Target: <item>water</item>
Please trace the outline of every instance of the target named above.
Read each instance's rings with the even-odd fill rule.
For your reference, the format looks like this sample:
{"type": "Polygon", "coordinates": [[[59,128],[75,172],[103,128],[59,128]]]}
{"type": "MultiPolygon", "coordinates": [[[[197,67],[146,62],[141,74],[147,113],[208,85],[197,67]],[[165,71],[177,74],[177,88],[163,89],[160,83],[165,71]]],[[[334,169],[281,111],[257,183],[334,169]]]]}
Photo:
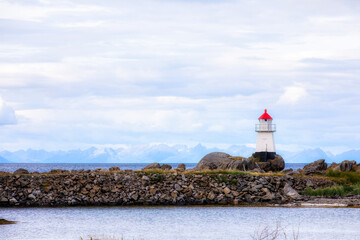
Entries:
{"type": "Polygon", "coordinates": [[[277,223],[281,224],[289,239],[293,239],[290,234],[299,230],[299,239],[328,239],[349,239],[353,240],[360,239],[360,209],[352,208],[311,208],[239,207],[91,207],[75,207],[71,208],[0,208],[0,218],[19,221],[20,223],[13,225],[0,225],[0,240],[39,240],[43,239],[66,240],[85,238],[90,235],[95,236],[106,236],[110,239],[125,237],[123,239],[165,240],[204,239],[208,240],[231,239],[252,239],[251,235],[262,230],[267,226],[271,228],[275,227],[277,223]]]}
{"type": "MultiPolygon", "coordinates": [[[[150,163],[0,163],[0,171],[13,172],[17,169],[22,168],[26,169],[31,172],[35,171],[40,172],[48,172],[52,169],[76,170],[83,169],[87,170],[88,169],[93,170],[97,168],[105,168],[107,169],[111,167],[116,166],[123,170],[127,169],[136,170],[140,170],[150,163]]],[[[307,163],[286,163],[285,169],[292,168],[295,170],[302,167],[307,163]]],[[[187,170],[193,168],[198,164],[196,163],[186,163],[187,170]]],[[[175,169],[179,163],[168,163],[175,169]]]]}

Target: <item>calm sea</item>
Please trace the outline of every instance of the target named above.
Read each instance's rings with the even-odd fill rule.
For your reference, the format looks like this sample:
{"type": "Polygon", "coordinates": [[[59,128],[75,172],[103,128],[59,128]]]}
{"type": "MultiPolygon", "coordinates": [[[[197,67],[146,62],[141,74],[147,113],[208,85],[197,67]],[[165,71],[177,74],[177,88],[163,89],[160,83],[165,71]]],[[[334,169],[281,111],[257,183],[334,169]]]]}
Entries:
{"type": "MultiPolygon", "coordinates": [[[[37,171],[38,172],[48,172],[52,169],[76,170],[84,169],[86,170],[88,169],[93,170],[97,168],[105,168],[107,169],[111,167],[116,166],[123,170],[127,169],[136,170],[140,170],[150,163],[0,163],[0,171],[13,172],[17,169],[22,168],[26,169],[31,172],[37,171]]],[[[286,163],[285,169],[292,168],[295,170],[302,167],[307,163],[286,163]]],[[[197,163],[187,163],[186,166],[188,170],[195,167],[197,163]]],[[[179,163],[168,163],[175,169],[179,163]]]]}
{"type": "Polygon", "coordinates": [[[267,227],[271,230],[275,228],[278,223],[281,227],[281,237],[285,231],[288,240],[294,239],[292,234],[299,232],[299,240],[323,240],[353,240],[360,239],[360,209],[352,208],[302,208],[252,207],[91,207],[70,207],[66,208],[0,208],[0,218],[19,221],[16,225],[0,225],[0,239],[7,240],[73,240],[87,239],[91,236],[106,240],[114,239],[135,240],[186,240],[190,239],[203,240],[214,240],[253,239],[252,236],[262,231],[267,227]]]}

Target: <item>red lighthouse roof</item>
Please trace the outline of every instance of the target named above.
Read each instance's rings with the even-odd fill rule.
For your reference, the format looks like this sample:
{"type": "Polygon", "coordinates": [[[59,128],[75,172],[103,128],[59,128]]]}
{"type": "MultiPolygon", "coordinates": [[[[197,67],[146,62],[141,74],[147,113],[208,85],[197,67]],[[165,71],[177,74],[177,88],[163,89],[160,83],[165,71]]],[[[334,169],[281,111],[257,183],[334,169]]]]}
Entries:
{"type": "Polygon", "coordinates": [[[272,119],[272,117],[267,113],[267,109],[265,109],[264,111],[264,115],[263,113],[258,119],[260,120],[261,119],[272,119]]]}

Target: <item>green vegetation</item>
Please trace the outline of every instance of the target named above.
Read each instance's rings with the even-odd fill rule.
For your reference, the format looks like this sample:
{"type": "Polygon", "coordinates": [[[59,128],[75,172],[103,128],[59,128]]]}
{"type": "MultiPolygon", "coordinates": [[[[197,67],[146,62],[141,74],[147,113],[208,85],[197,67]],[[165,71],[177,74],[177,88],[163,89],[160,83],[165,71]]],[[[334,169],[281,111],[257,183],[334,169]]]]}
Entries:
{"type": "Polygon", "coordinates": [[[213,175],[222,174],[239,175],[251,175],[251,173],[250,172],[246,172],[238,170],[205,170],[203,171],[197,171],[192,173],[197,174],[206,174],[213,175]]]}
{"type": "Polygon", "coordinates": [[[334,171],[331,169],[327,171],[326,176],[331,178],[336,182],[341,185],[352,184],[360,184],[360,172],[350,172],[334,171]]]}
{"type": "Polygon", "coordinates": [[[154,174],[162,174],[170,171],[161,170],[163,169],[148,169],[150,170],[134,171],[136,172],[143,173],[147,175],[154,174]]]}
{"type": "Polygon", "coordinates": [[[336,196],[342,197],[350,195],[360,195],[360,172],[351,171],[351,172],[334,171],[331,169],[327,171],[326,176],[338,184],[330,187],[313,189],[311,188],[306,188],[303,194],[311,196],[337,197],[336,196]]]}
{"type": "Polygon", "coordinates": [[[360,184],[355,184],[357,185],[339,185],[323,188],[312,189],[312,188],[307,187],[303,193],[303,194],[311,196],[318,196],[333,197],[338,196],[343,197],[349,195],[349,194],[354,195],[360,195],[360,184]]]}

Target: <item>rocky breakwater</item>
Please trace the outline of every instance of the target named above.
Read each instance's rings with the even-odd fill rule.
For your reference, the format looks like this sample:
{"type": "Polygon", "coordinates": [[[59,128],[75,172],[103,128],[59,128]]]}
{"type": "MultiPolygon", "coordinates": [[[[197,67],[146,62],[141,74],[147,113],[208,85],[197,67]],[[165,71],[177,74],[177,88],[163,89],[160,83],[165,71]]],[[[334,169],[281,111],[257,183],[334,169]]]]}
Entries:
{"type": "Polygon", "coordinates": [[[115,171],[101,170],[96,171],[68,172],[59,170],[44,174],[0,174],[0,206],[4,207],[15,206],[80,206],[103,205],[192,205],[215,204],[257,204],[255,205],[294,202],[304,198],[299,193],[307,187],[324,187],[334,184],[329,180],[311,179],[289,176],[265,176],[240,173],[236,174],[206,173],[166,171],[157,170],[145,171],[121,171],[117,169],[115,171]]]}

